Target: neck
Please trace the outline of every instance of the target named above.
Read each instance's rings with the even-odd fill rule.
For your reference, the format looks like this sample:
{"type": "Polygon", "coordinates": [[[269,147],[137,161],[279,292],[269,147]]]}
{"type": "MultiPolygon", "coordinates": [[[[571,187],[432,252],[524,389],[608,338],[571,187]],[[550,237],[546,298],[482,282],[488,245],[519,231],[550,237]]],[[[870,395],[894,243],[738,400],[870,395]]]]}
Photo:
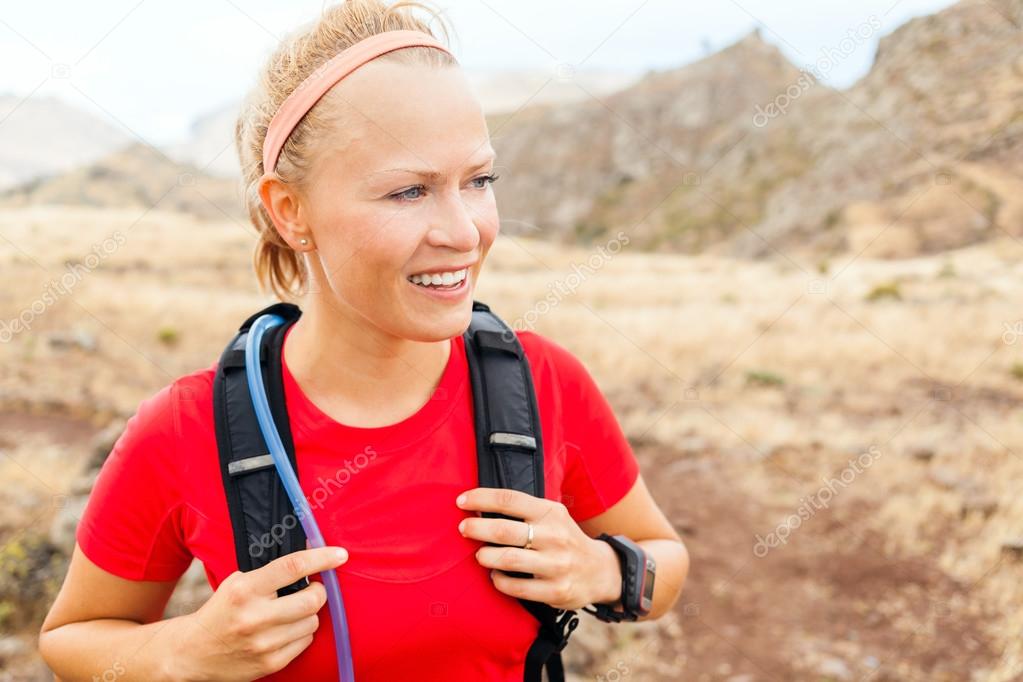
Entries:
{"type": "Polygon", "coordinates": [[[303,303],[303,314],[291,330],[284,348],[285,360],[292,374],[307,397],[331,418],[346,425],[367,428],[390,425],[411,416],[429,400],[440,381],[446,367],[451,347],[450,339],[437,342],[419,342],[389,334],[371,325],[352,311],[332,307],[320,297],[310,295],[303,303]]]}

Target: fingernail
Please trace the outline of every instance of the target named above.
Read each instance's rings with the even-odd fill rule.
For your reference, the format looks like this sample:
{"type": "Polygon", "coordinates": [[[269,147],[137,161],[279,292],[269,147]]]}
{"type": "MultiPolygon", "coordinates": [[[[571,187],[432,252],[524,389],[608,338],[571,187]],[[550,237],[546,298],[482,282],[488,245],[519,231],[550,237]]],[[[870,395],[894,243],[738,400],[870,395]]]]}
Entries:
{"type": "Polygon", "coordinates": [[[466,494],[462,493],[464,494],[459,495],[456,500],[456,505],[461,507],[465,503],[467,498],[466,494]]]}
{"type": "Polygon", "coordinates": [[[336,557],[338,561],[345,561],[348,557],[347,551],[343,548],[336,548],[336,557]]]}
{"type": "Polygon", "coordinates": [[[458,529],[460,533],[460,534],[464,535],[465,522],[463,519],[458,525],[458,529]]]}

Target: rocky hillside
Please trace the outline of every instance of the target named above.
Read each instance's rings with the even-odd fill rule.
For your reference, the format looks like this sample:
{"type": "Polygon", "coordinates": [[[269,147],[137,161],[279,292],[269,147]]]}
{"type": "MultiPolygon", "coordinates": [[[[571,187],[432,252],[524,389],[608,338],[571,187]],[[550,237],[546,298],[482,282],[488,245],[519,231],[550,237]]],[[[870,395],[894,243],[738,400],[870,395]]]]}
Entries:
{"type": "Polygon", "coordinates": [[[898,256],[954,248],[1002,233],[1023,232],[1023,185],[1018,176],[1023,157],[1023,0],[966,0],[936,15],[913,20],[881,40],[877,61],[868,75],[846,91],[832,90],[801,72],[756,33],[702,61],[677,70],[651,75],[623,92],[573,105],[532,110],[510,119],[493,119],[491,129],[507,178],[499,194],[504,228],[510,232],[534,232],[565,241],[600,240],[624,228],[635,247],[759,256],[807,249],[821,254],[869,248],[875,256],[898,256]],[[770,107],[787,103],[784,114],[770,107]]]}
{"type": "MultiPolygon", "coordinates": [[[[491,133],[507,178],[499,193],[501,214],[510,231],[533,231],[570,240],[591,238],[623,228],[650,247],[673,241],[671,230],[682,232],[699,222],[689,234],[701,237],[705,227],[713,230],[723,221],[716,208],[704,216],[674,214],[677,206],[659,203],[680,182],[683,194],[697,197],[702,176],[726,150],[742,141],[754,105],[771,99],[799,76],[797,69],[755,33],[745,39],[708,58],[681,69],[650,74],[631,87],[607,97],[594,96],[575,106],[545,107],[491,122],[491,133]],[[655,222],[637,225],[651,209],[660,212],[655,222]]],[[[702,246],[698,239],[689,246],[702,246]]]]}
{"type": "Polygon", "coordinates": [[[154,148],[141,144],[135,144],[87,166],[53,177],[38,179],[0,193],[0,206],[15,207],[36,204],[55,204],[100,207],[137,207],[141,209],[158,208],[162,210],[187,213],[203,218],[245,220],[238,180],[211,177],[192,165],[177,163],[154,148]]]}
{"type": "MultiPolygon", "coordinates": [[[[819,99],[797,102],[789,116],[767,127],[767,135],[790,135],[813,162],[813,170],[768,199],[764,219],[754,227],[765,238],[780,245],[818,244],[827,250],[846,247],[858,252],[866,247],[878,256],[898,256],[947,250],[1003,234],[1023,233],[1023,182],[1019,173],[1023,152],[1023,0],[966,0],[937,15],[915,19],[881,41],[876,62],[869,74],[845,93],[822,89],[819,99]]],[[[742,252],[763,253],[765,244],[746,235],[737,241],[742,252]]]]}
{"type": "Polygon", "coordinates": [[[20,96],[5,94],[0,97],[0,188],[10,187],[37,177],[62,173],[105,156],[129,144],[133,138],[102,114],[94,115],[70,106],[55,98],[46,96],[20,96]]]}

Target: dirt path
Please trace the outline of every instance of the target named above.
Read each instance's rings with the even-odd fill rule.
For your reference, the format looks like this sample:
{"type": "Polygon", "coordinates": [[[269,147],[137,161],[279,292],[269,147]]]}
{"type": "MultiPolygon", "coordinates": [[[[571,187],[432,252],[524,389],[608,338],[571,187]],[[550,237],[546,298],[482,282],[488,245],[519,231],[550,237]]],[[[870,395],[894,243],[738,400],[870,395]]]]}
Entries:
{"type": "Polygon", "coordinates": [[[663,472],[649,481],[653,492],[686,541],[692,557],[692,573],[677,610],[684,634],[679,644],[685,663],[685,680],[727,680],[734,682],[805,680],[969,680],[994,664],[999,655],[984,631],[984,617],[971,601],[971,588],[946,576],[936,566],[935,556],[901,556],[886,549],[886,539],[864,523],[874,510],[860,500],[839,500],[799,526],[784,543],[758,555],[753,552],[757,534],[763,537],[795,510],[746,495],[740,483],[761,465],[729,462],[710,453],[687,459],[684,454],[651,448],[639,450],[646,471],[663,472]]]}

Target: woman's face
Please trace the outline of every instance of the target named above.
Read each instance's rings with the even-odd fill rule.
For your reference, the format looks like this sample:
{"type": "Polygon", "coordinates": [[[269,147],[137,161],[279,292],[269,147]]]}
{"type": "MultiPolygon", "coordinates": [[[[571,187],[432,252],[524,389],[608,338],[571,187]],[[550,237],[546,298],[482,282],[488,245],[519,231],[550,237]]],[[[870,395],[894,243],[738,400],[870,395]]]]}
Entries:
{"type": "Polygon", "coordinates": [[[419,341],[438,341],[461,333],[469,325],[473,297],[479,272],[500,227],[495,198],[488,176],[493,173],[494,156],[484,115],[460,67],[437,69],[371,61],[336,86],[327,96],[341,115],[335,134],[325,141],[301,194],[299,216],[309,231],[314,250],[309,252],[313,290],[345,314],[354,313],[386,333],[419,341]],[[410,282],[410,276],[427,272],[454,272],[465,268],[466,280],[458,292],[442,292],[410,282]]]}

